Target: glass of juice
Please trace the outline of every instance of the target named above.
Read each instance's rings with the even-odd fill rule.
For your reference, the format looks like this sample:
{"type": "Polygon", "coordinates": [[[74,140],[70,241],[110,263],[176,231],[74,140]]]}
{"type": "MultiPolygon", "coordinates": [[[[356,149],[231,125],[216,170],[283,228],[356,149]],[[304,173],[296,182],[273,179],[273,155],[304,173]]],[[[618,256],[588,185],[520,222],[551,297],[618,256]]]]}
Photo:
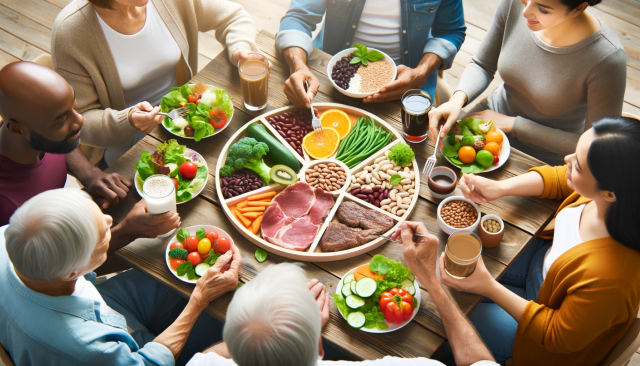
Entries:
{"type": "Polygon", "coordinates": [[[482,248],[481,239],[475,233],[466,231],[454,231],[449,238],[445,250],[445,269],[450,276],[459,279],[465,278],[473,273],[475,269],[477,261],[481,254],[482,248]]]}
{"type": "Polygon", "coordinates": [[[267,106],[268,92],[269,62],[266,57],[258,53],[249,53],[248,59],[239,61],[238,66],[245,107],[249,110],[253,111],[262,110],[267,106]]]}
{"type": "Polygon", "coordinates": [[[401,117],[403,125],[403,136],[408,142],[415,143],[424,141],[427,137],[429,126],[429,122],[428,113],[431,109],[432,103],[432,98],[430,94],[423,90],[417,89],[410,89],[404,93],[401,99],[402,106],[401,111],[401,117]]]}
{"type": "MultiPolygon", "coordinates": [[[[170,211],[177,212],[175,186],[172,179],[166,175],[161,174],[157,174],[147,178],[143,184],[143,196],[147,208],[147,212],[152,215],[162,214],[170,211]]],[[[172,234],[175,230],[176,229],[157,237],[161,238],[167,237],[172,234]]]]}

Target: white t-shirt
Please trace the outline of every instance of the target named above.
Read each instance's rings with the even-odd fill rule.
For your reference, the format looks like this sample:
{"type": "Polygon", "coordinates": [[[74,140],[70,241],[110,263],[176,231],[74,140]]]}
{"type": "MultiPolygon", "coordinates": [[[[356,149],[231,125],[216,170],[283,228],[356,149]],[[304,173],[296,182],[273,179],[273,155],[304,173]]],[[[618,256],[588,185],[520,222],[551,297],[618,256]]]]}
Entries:
{"type": "Polygon", "coordinates": [[[181,56],[181,52],[177,44],[155,8],[152,1],[149,1],[146,8],[147,12],[146,22],[143,28],[138,33],[131,35],[124,35],[116,31],[104,22],[96,12],[98,19],[114,59],[123,89],[126,107],[130,107],[145,100],[155,106],[159,104],[163,95],[176,84],[175,75],[176,68],[181,56]]]}
{"type": "Polygon", "coordinates": [[[557,216],[555,222],[555,228],[553,242],[544,260],[543,271],[543,279],[545,278],[554,261],[558,259],[563,254],[572,248],[582,243],[583,241],[580,236],[579,228],[582,213],[586,204],[584,204],[579,206],[567,208],[561,211],[557,216]]]}
{"type": "Polygon", "coordinates": [[[401,11],[400,0],[367,0],[365,4],[353,39],[353,43],[363,44],[369,47],[378,49],[386,53],[397,63],[401,63],[402,54],[401,39],[401,11]]]}
{"type": "Polygon", "coordinates": [[[100,306],[100,312],[102,315],[109,314],[118,314],[117,312],[108,306],[94,285],[81,276],[76,280],[75,289],[71,296],[82,297],[90,299],[99,302],[100,306]]]}
{"type": "MultiPolygon", "coordinates": [[[[368,366],[444,366],[441,362],[424,358],[399,358],[387,356],[381,359],[356,362],[346,361],[325,361],[319,360],[316,366],[353,366],[357,365],[368,366]]],[[[204,354],[200,353],[196,353],[186,366],[238,366],[234,361],[220,356],[212,352],[204,354]]],[[[497,363],[490,361],[478,361],[471,366],[498,366],[497,363]]]]}

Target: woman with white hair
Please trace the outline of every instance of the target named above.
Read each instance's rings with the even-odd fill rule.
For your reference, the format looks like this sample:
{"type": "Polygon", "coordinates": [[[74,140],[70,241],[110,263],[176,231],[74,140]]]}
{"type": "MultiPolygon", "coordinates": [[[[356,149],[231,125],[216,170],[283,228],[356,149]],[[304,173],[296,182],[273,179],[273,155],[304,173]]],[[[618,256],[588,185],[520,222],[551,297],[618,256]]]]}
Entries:
{"type": "MultiPolygon", "coordinates": [[[[289,262],[276,265],[271,265],[237,291],[228,307],[224,333],[224,343],[217,344],[203,352],[195,355],[187,366],[267,366],[290,365],[301,366],[354,364],[390,366],[443,366],[440,362],[423,358],[406,359],[392,357],[360,362],[341,361],[333,362],[321,361],[324,354],[322,346],[321,329],[329,319],[330,299],[324,285],[315,279],[307,283],[305,273],[301,266],[289,262]]],[[[457,365],[497,366],[490,353],[464,315],[442,287],[436,275],[436,264],[438,239],[427,231],[422,223],[403,223],[394,236],[402,241],[407,265],[429,292],[437,306],[454,353],[457,365]],[[416,232],[423,236],[419,242],[414,242],[412,238],[416,232]]]]}
{"type": "Polygon", "coordinates": [[[202,312],[212,300],[236,287],[241,260],[239,251],[235,247],[221,258],[198,282],[188,302],[134,270],[115,276],[96,287],[88,279],[96,279],[92,271],[105,261],[109,246],[112,217],[103,214],[87,194],[80,190],[58,189],[44,192],[28,200],[11,217],[9,225],[0,227],[0,254],[0,321],[0,342],[17,365],[173,365],[185,347],[182,364],[198,349],[204,349],[220,332],[221,324],[202,312]],[[223,266],[231,262],[230,271],[220,273],[223,266]]]}

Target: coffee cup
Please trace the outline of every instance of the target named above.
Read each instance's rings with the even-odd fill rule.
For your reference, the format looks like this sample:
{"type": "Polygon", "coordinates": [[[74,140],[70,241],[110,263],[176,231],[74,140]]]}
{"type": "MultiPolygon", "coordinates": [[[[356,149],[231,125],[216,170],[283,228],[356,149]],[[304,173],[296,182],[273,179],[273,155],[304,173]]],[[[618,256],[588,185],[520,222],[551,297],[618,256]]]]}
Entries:
{"type": "Polygon", "coordinates": [[[438,199],[443,199],[449,197],[454,191],[456,187],[457,183],[457,176],[453,170],[447,167],[434,167],[428,179],[428,185],[430,192],[432,196],[438,199]]]}
{"type": "Polygon", "coordinates": [[[496,215],[488,214],[483,216],[478,227],[478,235],[481,239],[483,247],[488,248],[492,248],[497,247],[500,243],[504,235],[504,223],[502,219],[496,215]],[[494,220],[499,224],[500,228],[498,232],[489,232],[485,227],[485,222],[489,220],[494,220]]]}

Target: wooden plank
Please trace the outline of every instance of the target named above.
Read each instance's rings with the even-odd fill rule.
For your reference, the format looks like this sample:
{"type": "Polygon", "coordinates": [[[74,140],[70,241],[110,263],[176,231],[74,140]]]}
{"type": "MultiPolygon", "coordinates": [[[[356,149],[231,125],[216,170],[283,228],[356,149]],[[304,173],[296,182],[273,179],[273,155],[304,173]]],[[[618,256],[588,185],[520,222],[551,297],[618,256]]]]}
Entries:
{"type": "Polygon", "coordinates": [[[23,15],[48,28],[52,29],[55,19],[61,8],[51,3],[44,0],[3,0],[3,5],[19,14],[23,15]]]}
{"type": "Polygon", "coordinates": [[[640,1],[636,0],[605,0],[596,7],[601,10],[635,25],[640,26],[640,1]]]}
{"type": "Polygon", "coordinates": [[[45,0],[48,2],[57,6],[62,9],[63,8],[67,6],[72,0],[45,0]]]}
{"type": "Polygon", "coordinates": [[[0,4],[0,29],[1,29],[45,51],[50,53],[51,29],[48,28],[32,20],[27,17],[12,10],[0,4]]]}
{"type": "Polygon", "coordinates": [[[9,54],[2,50],[0,50],[0,68],[1,68],[8,64],[12,62],[19,61],[19,59],[9,54]]]}
{"type": "Polygon", "coordinates": [[[211,59],[201,54],[198,54],[198,72],[204,68],[211,60],[211,59]]]}
{"type": "Polygon", "coordinates": [[[29,43],[1,29],[0,30],[0,49],[13,56],[21,60],[32,60],[46,52],[40,49],[35,47],[29,43]]]}
{"type": "Polygon", "coordinates": [[[289,6],[289,1],[276,2],[272,1],[240,0],[236,0],[234,1],[240,4],[251,14],[252,18],[255,23],[258,30],[265,30],[275,34],[279,31],[280,19],[284,16],[289,6]]]}

